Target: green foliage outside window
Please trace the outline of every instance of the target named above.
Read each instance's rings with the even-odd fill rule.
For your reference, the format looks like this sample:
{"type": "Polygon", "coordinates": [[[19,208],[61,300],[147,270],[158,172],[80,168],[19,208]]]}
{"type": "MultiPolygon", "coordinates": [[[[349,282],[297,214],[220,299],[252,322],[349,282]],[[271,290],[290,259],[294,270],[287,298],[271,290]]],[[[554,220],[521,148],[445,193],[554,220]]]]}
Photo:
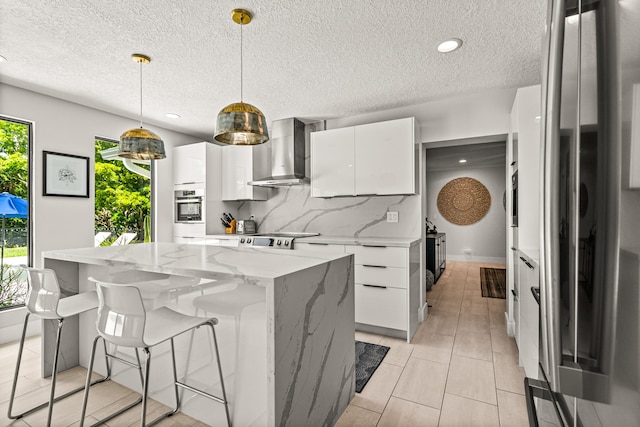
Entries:
{"type": "MultiPolygon", "coordinates": [[[[95,143],[95,231],[108,231],[112,232],[110,239],[106,240],[102,245],[108,245],[122,233],[127,232],[134,232],[138,233],[137,241],[145,241],[144,229],[145,225],[145,220],[150,214],[150,183],[148,179],[126,169],[121,161],[103,160],[100,151],[117,146],[116,143],[97,139],[95,143]]],[[[139,166],[148,169],[146,165],[139,166]]]]}
{"type": "MultiPolygon", "coordinates": [[[[10,121],[0,120],[0,192],[7,192],[24,199],[28,200],[28,157],[29,129],[27,125],[10,121]]],[[[19,218],[6,218],[5,225],[6,229],[27,228],[27,220],[19,218]]]]}
{"type": "MultiPolygon", "coordinates": [[[[7,192],[28,200],[28,160],[29,126],[23,124],[0,119],[0,192],[7,192]]],[[[13,307],[24,303],[27,291],[27,286],[25,272],[21,267],[10,265],[12,263],[1,263],[0,268],[0,309],[13,307]]],[[[5,218],[5,235],[4,262],[9,258],[27,256],[27,219],[17,218],[5,218]]]]}

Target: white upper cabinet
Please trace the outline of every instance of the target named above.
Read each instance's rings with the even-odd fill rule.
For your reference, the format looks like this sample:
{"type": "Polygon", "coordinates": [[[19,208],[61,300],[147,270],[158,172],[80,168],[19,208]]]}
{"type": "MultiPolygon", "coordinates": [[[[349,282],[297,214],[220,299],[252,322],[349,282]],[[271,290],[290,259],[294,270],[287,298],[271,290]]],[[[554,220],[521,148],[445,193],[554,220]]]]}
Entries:
{"type": "Polygon", "coordinates": [[[355,147],[354,139],[355,131],[353,127],[349,127],[311,133],[311,197],[355,196],[355,173],[354,169],[355,147]]]}
{"type": "Polygon", "coordinates": [[[222,200],[226,201],[237,200],[267,200],[268,196],[268,189],[247,184],[250,181],[254,181],[267,175],[265,164],[266,158],[266,146],[263,144],[256,146],[236,146],[234,145],[222,147],[222,200]]]}
{"type": "Polygon", "coordinates": [[[356,163],[355,178],[356,194],[363,195],[371,194],[375,195],[414,194],[416,177],[415,172],[415,145],[414,118],[401,119],[364,125],[355,127],[355,155],[356,163]]]}
{"type": "Polygon", "coordinates": [[[207,142],[202,142],[175,147],[173,150],[173,185],[199,183],[205,183],[207,178],[206,173],[207,142]]]}
{"type": "Polygon", "coordinates": [[[402,119],[311,133],[311,197],[328,197],[341,196],[415,194],[416,190],[415,146],[416,136],[416,120],[413,117],[402,119]]]}

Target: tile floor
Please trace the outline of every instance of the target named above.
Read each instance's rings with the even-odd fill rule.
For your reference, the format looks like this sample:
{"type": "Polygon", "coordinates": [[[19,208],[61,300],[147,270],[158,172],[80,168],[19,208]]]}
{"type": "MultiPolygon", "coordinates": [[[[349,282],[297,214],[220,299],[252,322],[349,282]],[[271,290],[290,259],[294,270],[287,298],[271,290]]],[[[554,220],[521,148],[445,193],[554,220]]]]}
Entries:
{"type": "MultiPolygon", "coordinates": [[[[357,394],[336,426],[374,426],[469,427],[476,426],[507,427],[528,426],[523,387],[524,372],[517,364],[517,349],[514,339],[507,336],[504,322],[505,300],[480,297],[479,268],[491,264],[448,262],[442,277],[427,295],[430,306],[428,319],[420,326],[411,344],[397,339],[357,332],[356,339],[388,346],[392,348],[361,394],[357,394]]],[[[39,337],[27,340],[15,408],[16,412],[30,403],[48,400],[48,381],[40,378],[39,337]]],[[[13,422],[7,418],[8,401],[17,353],[17,342],[0,346],[0,426],[43,426],[46,421],[46,409],[13,422]]],[[[87,422],[93,421],[137,398],[138,394],[114,383],[109,382],[92,387],[87,422]]],[[[78,426],[82,392],[55,404],[53,426],[78,426]]],[[[87,370],[78,367],[59,374],[57,390],[63,392],[84,383],[87,370]]],[[[138,425],[139,409],[135,408],[108,423],[109,427],[138,425]]],[[[182,414],[178,414],[161,422],[159,426],[205,426],[199,422],[182,414]]],[[[166,408],[156,402],[149,401],[149,419],[153,418],[166,408]]]]}
{"type": "MultiPolygon", "coordinates": [[[[40,378],[40,336],[27,339],[23,353],[23,358],[13,412],[19,413],[42,402],[48,401],[50,380],[40,378]]],[[[18,350],[18,342],[0,345],[0,427],[8,426],[17,427],[40,427],[46,425],[47,412],[46,408],[18,420],[10,420],[7,416],[8,404],[18,350]]],[[[95,422],[138,398],[140,394],[110,381],[92,386],[87,411],[86,426],[95,422]]],[[[52,427],[78,426],[79,422],[83,393],[79,392],[68,398],[54,404],[52,427]]],[[[86,379],[86,368],[76,367],[58,374],[56,393],[58,395],[84,384],[86,379]]],[[[104,425],[108,427],[139,426],[140,406],[138,406],[115,418],[104,425]]],[[[179,413],[155,425],[164,427],[185,426],[202,427],[206,425],[183,414],[179,413]]],[[[169,408],[152,400],[148,400],[147,421],[152,420],[169,408]]]]}
{"type": "Polygon", "coordinates": [[[504,318],[505,300],[481,297],[479,267],[505,267],[501,265],[459,262],[447,262],[447,268],[438,282],[426,296],[430,305],[428,319],[420,326],[410,345],[402,340],[364,333],[356,332],[356,339],[387,346],[391,349],[362,392],[356,396],[338,422],[337,427],[356,426],[370,426],[473,427],[477,426],[526,427],[528,423],[523,385],[524,371],[518,364],[518,351],[514,339],[507,336],[504,318]]]}

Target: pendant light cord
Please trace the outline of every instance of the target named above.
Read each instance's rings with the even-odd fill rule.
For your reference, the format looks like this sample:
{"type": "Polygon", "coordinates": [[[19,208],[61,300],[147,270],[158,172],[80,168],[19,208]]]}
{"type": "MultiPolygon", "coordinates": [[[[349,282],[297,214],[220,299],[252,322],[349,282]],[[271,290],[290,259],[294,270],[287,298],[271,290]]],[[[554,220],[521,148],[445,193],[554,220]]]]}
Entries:
{"type": "Polygon", "coordinates": [[[241,91],[240,89],[241,95],[241,104],[243,101],[243,29],[242,29],[244,25],[242,18],[241,21],[240,27],[241,31],[241,39],[240,43],[241,61],[240,68],[241,66],[241,91]]]}
{"type": "Polygon", "coordinates": [[[142,69],[143,61],[139,61],[140,69],[140,128],[143,128],[143,124],[142,120],[143,114],[143,98],[142,77],[142,69]]]}

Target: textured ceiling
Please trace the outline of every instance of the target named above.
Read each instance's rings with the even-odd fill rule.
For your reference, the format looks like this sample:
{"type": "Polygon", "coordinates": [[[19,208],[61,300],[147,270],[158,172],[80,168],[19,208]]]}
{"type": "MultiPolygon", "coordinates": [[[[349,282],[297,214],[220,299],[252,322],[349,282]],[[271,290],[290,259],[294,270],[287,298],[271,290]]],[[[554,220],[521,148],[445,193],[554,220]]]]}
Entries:
{"type": "Polygon", "coordinates": [[[191,0],[180,2],[164,0],[86,0],[64,1],[42,0],[0,0],[0,54],[9,60],[0,64],[0,81],[136,119],[139,112],[139,66],[130,59],[131,53],[144,53],[153,59],[143,69],[145,122],[196,135],[211,141],[218,110],[240,98],[240,27],[230,19],[230,10],[241,6],[254,13],[254,21],[244,28],[244,101],[260,107],[268,121],[294,116],[309,119],[328,119],[417,104],[467,93],[524,86],[540,83],[540,46],[547,0],[382,0],[360,1],[332,0],[213,1],[191,0]],[[437,43],[453,36],[465,41],[460,50],[446,55],[436,52],[437,43]],[[166,112],[176,112],[183,117],[174,120],[164,117],[166,112]]]}

